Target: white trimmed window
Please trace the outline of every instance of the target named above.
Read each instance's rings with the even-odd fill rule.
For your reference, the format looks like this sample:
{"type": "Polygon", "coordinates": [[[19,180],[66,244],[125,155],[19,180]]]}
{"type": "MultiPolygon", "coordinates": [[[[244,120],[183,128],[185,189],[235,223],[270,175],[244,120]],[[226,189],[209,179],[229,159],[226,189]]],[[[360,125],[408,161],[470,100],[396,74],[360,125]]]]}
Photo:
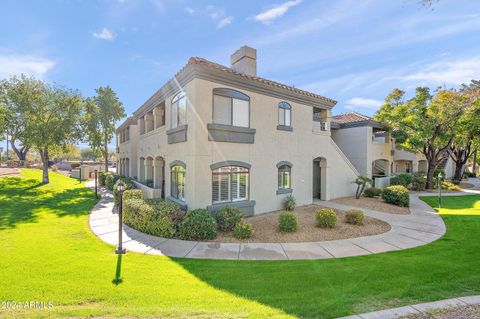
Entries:
{"type": "Polygon", "coordinates": [[[213,89],[213,121],[215,124],[232,125],[232,126],[249,127],[250,109],[248,96],[240,92],[234,90],[223,88],[213,89]]]}
{"type": "Polygon", "coordinates": [[[278,189],[290,189],[291,187],[291,167],[287,165],[283,165],[278,168],[278,189]]]}
{"type": "Polygon", "coordinates": [[[180,126],[185,125],[187,121],[187,104],[186,93],[182,92],[178,94],[172,99],[171,112],[171,128],[174,128],[180,126]]]}
{"type": "Polygon", "coordinates": [[[212,171],[212,203],[219,203],[232,202],[246,200],[249,198],[249,169],[237,166],[224,166],[226,167],[217,168],[212,171]]]}
{"type": "Polygon", "coordinates": [[[289,103],[285,102],[280,102],[278,105],[278,124],[282,126],[291,126],[291,106],[289,103]]]}

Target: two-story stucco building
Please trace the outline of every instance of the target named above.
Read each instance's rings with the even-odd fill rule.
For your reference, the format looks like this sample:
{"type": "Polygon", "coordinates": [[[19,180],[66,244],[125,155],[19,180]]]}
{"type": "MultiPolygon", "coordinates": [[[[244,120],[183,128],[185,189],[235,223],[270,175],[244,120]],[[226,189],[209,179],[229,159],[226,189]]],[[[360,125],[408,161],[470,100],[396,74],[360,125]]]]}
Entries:
{"type": "Polygon", "coordinates": [[[285,196],[293,193],[299,205],[310,204],[317,198],[325,200],[354,194],[355,186],[353,182],[359,173],[331,138],[331,111],[337,101],[315,94],[256,76],[256,49],[244,46],[231,55],[231,68],[195,57],[141,106],[117,129],[119,173],[135,178],[147,197],[164,197],[190,209],[205,208],[214,211],[228,205],[235,205],[250,215],[281,209],[285,196]]]}

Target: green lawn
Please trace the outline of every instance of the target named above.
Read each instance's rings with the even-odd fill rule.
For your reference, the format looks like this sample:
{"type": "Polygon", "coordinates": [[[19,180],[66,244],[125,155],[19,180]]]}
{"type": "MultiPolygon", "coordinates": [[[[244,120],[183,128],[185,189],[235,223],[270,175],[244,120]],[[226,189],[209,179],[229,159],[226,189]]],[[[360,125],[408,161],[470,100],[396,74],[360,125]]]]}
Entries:
{"type": "MultiPolygon", "coordinates": [[[[95,203],[92,192],[76,181],[58,174],[51,174],[51,184],[46,186],[39,185],[41,174],[38,170],[23,170],[24,179],[0,178],[0,301],[52,301],[54,306],[51,310],[0,310],[0,316],[34,317],[69,316],[84,317],[88,315],[136,317],[200,317],[207,318],[306,317],[327,318],[464,295],[480,294],[480,196],[445,197],[441,213],[449,229],[442,239],[426,246],[398,252],[333,260],[256,262],[252,261],[227,261],[179,259],[128,253],[120,261],[113,252],[114,248],[103,243],[90,232],[87,219],[89,211],[95,203]]],[[[436,197],[424,198],[428,203],[435,205],[436,197]]]]}

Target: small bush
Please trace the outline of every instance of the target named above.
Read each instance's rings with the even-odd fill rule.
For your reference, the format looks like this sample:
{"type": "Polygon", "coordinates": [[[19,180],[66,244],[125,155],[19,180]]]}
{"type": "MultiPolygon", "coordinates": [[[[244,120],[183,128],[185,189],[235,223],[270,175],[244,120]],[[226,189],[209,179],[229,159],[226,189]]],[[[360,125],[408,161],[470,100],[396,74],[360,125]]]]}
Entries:
{"type": "Polygon", "coordinates": [[[120,182],[122,182],[125,184],[125,188],[126,190],[130,190],[135,188],[135,186],[131,180],[127,178],[121,177],[116,181],[112,188],[113,190],[114,201],[114,205],[117,206],[119,205],[120,199],[118,192],[117,187],[120,182]]]}
{"type": "Polygon", "coordinates": [[[253,229],[252,224],[241,221],[237,223],[233,229],[233,236],[238,239],[248,239],[252,237],[253,233],[253,229]]]}
{"type": "Polygon", "coordinates": [[[461,180],[456,179],[452,179],[452,183],[456,185],[459,185],[461,182],[461,180]]]}
{"type": "Polygon", "coordinates": [[[334,210],[330,208],[324,208],[317,210],[315,214],[316,224],[317,227],[326,228],[334,228],[336,224],[337,218],[337,216],[334,210]]]}
{"type": "Polygon", "coordinates": [[[139,189],[127,189],[129,190],[125,190],[123,194],[123,201],[125,201],[131,199],[143,199],[143,192],[139,189]]]}
{"type": "Polygon", "coordinates": [[[296,214],[295,214],[291,212],[282,212],[279,217],[279,228],[281,231],[288,232],[293,232],[297,230],[298,226],[298,220],[296,214]]]}
{"type": "Polygon", "coordinates": [[[51,168],[52,171],[54,172],[58,172],[58,167],[56,165],[52,165],[51,168]]]}
{"type": "Polygon", "coordinates": [[[160,216],[167,216],[171,221],[176,231],[178,231],[180,224],[183,220],[185,216],[185,212],[181,209],[179,205],[171,201],[160,199],[146,199],[146,203],[153,207],[160,216]]]}
{"type": "Polygon", "coordinates": [[[382,198],[388,203],[403,207],[408,207],[409,205],[409,194],[408,189],[403,186],[399,185],[393,185],[395,186],[390,186],[385,188],[382,193],[382,198]]]}
{"type": "Polygon", "coordinates": [[[415,191],[422,191],[426,189],[426,185],[427,181],[426,175],[423,173],[414,173],[413,175],[412,173],[411,189],[415,191]]]}
{"type": "Polygon", "coordinates": [[[362,211],[358,210],[350,210],[346,212],[345,217],[345,222],[350,224],[357,225],[363,225],[364,223],[364,214],[362,211]]]}
{"type": "Polygon", "coordinates": [[[455,191],[459,191],[462,189],[457,185],[456,185],[453,183],[446,181],[442,181],[442,189],[447,190],[455,191]]]}
{"type": "Polygon", "coordinates": [[[369,197],[371,198],[376,196],[380,196],[382,192],[382,189],[373,187],[366,189],[363,194],[365,197],[369,197]]]}
{"type": "Polygon", "coordinates": [[[217,224],[218,228],[223,231],[229,231],[233,230],[236,224],[240,222],[241,218],[243,217],[243,213],[238,208],[231,206],[227,206],[216,212],[215,217],[217,224]]]}
{"type": "Polygon", "coordinates": [[[106,186],[108,190],[113,191],[114,186],[117,181],[120,177],[120,176],[115,174],[109,173],[106,178],[106,186]]]}
{"type": "Polygon", "coordinates": [[[175,236],[176,230],[172,222],[167,216],[160,213],[152,206],[147,203],[142,199],[130,198],[124,202],[123,213],[124,211],[123,218],[124,223],[135,229],[148,234],[168,238],[175,236]]]}
{"type": "Polygon", "coordinates": [[[214,218],[209,214],[207,210],[203,209],[195,209],[197,210],[188,211],[186,214],[184,219],[181,223],[179,229],[179,238],[186,240],[196,240],[215,239],[217,234],[216,232],[217,226],[214,218]]]}
{"type": "Polygon", "coordinates": [[[106,180],[107,176],[113,174],[109,172],[98,171],[100,172],[97,172],[98,176],[98,182],[100,186],[106,186],[106,180]]]}
{"type": "Polygon", "coordinates": [[[284,200],[283,204],[285,209],[285,210],[290,211],[294,211],[294,210],[296,206],[296,200],[294,196],[292,195],[288,195],[284,200]]]}
{"type": "Polygon", "coordinates": [[[467,176],[471,178],[475,178],[476,177],[476,173],[474,172],[467,172],[467,176]]]}
{"type": "Polygon", "coordinates": [[[412,180],[412,176],[411,175],[406,173],[403,173],[391,178],[390,181],[390,185],[400,185],[406,187],[408,187],[410,184],[412,180]]]}

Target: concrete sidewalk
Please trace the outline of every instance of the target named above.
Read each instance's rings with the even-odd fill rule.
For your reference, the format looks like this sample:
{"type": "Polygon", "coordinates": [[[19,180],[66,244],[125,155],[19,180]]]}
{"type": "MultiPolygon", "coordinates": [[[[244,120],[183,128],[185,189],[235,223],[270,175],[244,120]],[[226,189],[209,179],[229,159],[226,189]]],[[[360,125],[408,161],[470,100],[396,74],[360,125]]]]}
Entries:
{"type": "MultiPolygon", "coordinates": [[[[418,195],[411,195],[411,214],[407,215],[390,214],[366,209],[362,209],[366,215],[385,221],[391,225],[391,231],[378,235],[339,240],[301,243],[220,243],[189,241],[163,238],[145,234],[124,225],[123,238],[123,245],[127,250],[147,254],[163,255],[175,257],[218,259],[247,260],[276,260],[299,259],[322,259],[366,255],[410,248],[427,244],[439,238],[445,233],[446,229],[444,222],[429,205],[418,199],[418,195]]],[[[113,196],[103,188],[101,201],[93,208],[89,218],[90,227],[93,233],[106,243],[113,245],[118,244],[118,217],[113,208],[113,196]]],[[[314,202],[322,206],[345,210],[351,209],[355,207],[339,204],[328,201],[314,202]]]]}

